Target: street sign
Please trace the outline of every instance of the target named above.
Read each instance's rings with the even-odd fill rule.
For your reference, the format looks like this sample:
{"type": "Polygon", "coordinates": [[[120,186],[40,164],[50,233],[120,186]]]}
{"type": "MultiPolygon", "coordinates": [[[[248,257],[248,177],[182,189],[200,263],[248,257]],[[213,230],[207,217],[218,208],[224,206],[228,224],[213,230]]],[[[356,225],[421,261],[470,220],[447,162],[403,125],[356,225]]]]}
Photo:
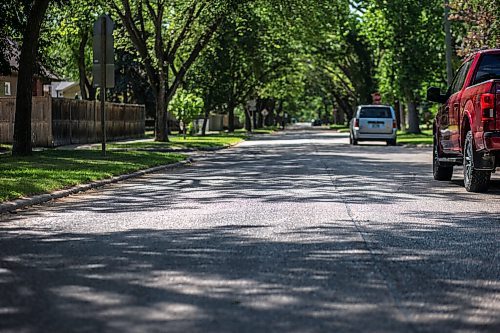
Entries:
{"type": "Polygon", "coordinates": [[[255,100],[251,100],[247,102],[247,106],[250,112],[255,112],[257,109],[257,101],[255,100]]]}
{"type": "Polygon", "coordinates": [[[267,109],[263,109],[261,112],[262,116],[267,117],[269,115],[269,111],[267,109]]]}
{"type": "Polygon", "coordinates": [[[106,88],[112,88],[115,86],[114,63],[114,36],[113,38],[114,22],[106,15],[102,15],[94,24],[93,49],[93,70],[92,72],[94,80],[94,87],[100,87],[101,83],[100,81],[102,68],[101,64],[104,60],[106,72],[106,88]]]}
{"type": "Polygon", "coordinates": [[[378,92],[374,93],[372,95],[373,104],[378,105],[380,105],[382,102],[382,98],[380,93],[378,92]]]}

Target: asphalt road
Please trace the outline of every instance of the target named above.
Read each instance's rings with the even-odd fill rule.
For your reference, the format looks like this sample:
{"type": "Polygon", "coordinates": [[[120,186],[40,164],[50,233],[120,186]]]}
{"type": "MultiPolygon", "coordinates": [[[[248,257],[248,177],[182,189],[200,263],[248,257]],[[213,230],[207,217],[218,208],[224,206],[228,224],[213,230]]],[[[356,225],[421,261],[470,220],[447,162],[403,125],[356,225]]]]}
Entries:
{"type": "Polygon", "coordinates": [[[347,137],[324,131],[292,131],[285,134],[257,138],[236,148],[202,157],[191,167],[144,177],[1,217],[0,228],[0,332],[500,332],[500,178],[496,176],[491,193],[471,194],[462,189],[459,169],[452,182],[437,183],[431,179],[431,150],[368,144],[352,147],[347,144],[347,137]]]}

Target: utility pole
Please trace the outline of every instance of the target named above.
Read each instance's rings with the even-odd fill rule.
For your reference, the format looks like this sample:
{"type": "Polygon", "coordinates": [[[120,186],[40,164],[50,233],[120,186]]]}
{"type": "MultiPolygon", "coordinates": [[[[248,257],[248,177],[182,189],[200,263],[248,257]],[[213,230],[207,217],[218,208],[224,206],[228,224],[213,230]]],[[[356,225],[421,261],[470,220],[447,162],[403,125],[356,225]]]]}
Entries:
{"type": "Polygon", "coordinates": [[[444,0],[444,4],[445,8],[444,13],[444,24],[445,34],[446,52],[447,74],[447,81],[449,86],[451,86],[453,79],[454,74],[452,60],[452,56],[453,52],[452,47],[451,24],[449,18],[450,11],[449,4],[449,0],[444,0]]]}

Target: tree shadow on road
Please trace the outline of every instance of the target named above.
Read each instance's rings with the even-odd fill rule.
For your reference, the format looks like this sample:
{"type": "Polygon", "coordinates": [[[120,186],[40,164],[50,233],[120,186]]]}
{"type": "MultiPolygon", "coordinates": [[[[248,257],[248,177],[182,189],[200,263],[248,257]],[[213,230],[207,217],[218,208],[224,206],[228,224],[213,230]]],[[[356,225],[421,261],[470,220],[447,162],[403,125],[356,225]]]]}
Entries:
{"type": "Polygon", "coordinates": [[[0,330],[35,332],[84,332],[107,331],[134,332],[156,331],[181,332],[250,332],[269,331],[304,332],[366,332],[411,331],[425,332],[478,331],[498,331],[500,324],[498,317],[499,276],[498,245],[484,224],[499,220],[489,213],[482,220],[472,220],[457,216],[434,216],[435,221],[442,220],[451,221],[444,227],[428,225],[415,232],[415,226],[405,225],[400,228],[372,227],[362,229],[367,242],[355,236],[350,221],[340,221],[283,232],[289,241],[277,241],[255,237],[255,233],[269,227],[262,225],[232,225],[192,230],[134,230],[110,233],[57,233],[42,227],[38,229],[0,228],[0,330]]]}
{"type": "Polygon", "coordinates": [[[273,331],[296,332],[403,332],[500,331],[499,309],[500,275],[497,211],[482,212],[473,219],[463,213],[407,211],[407,223],[389,223],[376,216],[367,223],[332,218],[331,223],[312,223],[308,228],[283,230],[279,241],[263,236],[272,225],[253,225],[249,216],[243,224],[226,217],[217,228],[194,224],[192,228],[176,229],[174,219],[169,227],[127,230],[127,219],[135,218],[144,212],[160,212],[158,219],[177,211],[203,215],[208,206],[231,207],[236,215],[243,204],[255,201],[261,205],[277,203],[363,204],[372,203],[387,207],[396,204],[411,204],[423,199],[457,206],[488,201],[491,205],[498,204],[500,185],[496,178],[490,194],[468,194],[457,184],[431,181],[430,163],[417,162],[411,156],[422,151],[395,147],[355,147],[340,144],[333,151],[328,143],[318,140],[303,147],[266,145],[232,150],[201,159],[191,168],[148,176],[47,205],[43,210],[30,209],[16,216],[6,217],[0,227],[0,330],[36,332],[152,331],[185,332],[264,332],[273,331]],[[99,232],[99,223],[106,220],[107,214],[121,214],[124,226],[116,225],[116,232],[99,232]],[[87,232],[57,232],[59,222],[63,224],[87,224],[87,232]],[[88,212],[97,220],[73,222],[74,216],[88,212]],[[39,227],[21,228],[22,220],[30,215],[39,227]],[[51,225],[43,225],[44,218],[50,216],[57,220],[51,225]]]}
{"type": "Polygon", "coordinates": [[[76,199],[68,205],[56,203],[52,209],[59,210],[66,209],[107,213],[150,211],[161,209],[203,209],[206,205],[238,203],[242,200],[252,200],[264,203],[285,202],[333,203],[337,202],[353,204],[375,203],[385,205],[425,200],[440,200],[444,202],[481,202],[485,200],[500,200],[500,180],[494,177],[489,194],[472,194],[465,192],[459,181],[460,173],[458,168],[454,182],[438,182],[432,180],[430,163],[412,159],[413,154],[423,154],[421,149],[370,146],[354,148],[348,145],[338,145],[333,149],[320,141],[300,148],[279,146],[249,147],[229,151],[199,159],[193,167],[172,172],[151,175],[99,190],[95,197],[89,195],[83,200],[76,199]]]}

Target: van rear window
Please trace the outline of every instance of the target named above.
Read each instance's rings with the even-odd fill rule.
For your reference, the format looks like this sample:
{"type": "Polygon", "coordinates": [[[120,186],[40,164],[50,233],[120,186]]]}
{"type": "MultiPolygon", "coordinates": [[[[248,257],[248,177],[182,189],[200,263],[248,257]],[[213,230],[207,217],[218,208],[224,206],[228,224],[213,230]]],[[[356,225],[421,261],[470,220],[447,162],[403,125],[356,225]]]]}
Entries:
{"type": "Polygon", "coordinates": [[[383,108],[379,107],[375,108],[367,107],[365,108],[361,108],[360,113],[360,118],[392,118],[391,108],[383,108]]]}
{"type": "Polygon", "coordinates": [[[473,83],[473,85],[477,84],[493,79],[500,79],[500,54],[486,54],[481,58],[479,67],[475,76],[473,83]]]}

